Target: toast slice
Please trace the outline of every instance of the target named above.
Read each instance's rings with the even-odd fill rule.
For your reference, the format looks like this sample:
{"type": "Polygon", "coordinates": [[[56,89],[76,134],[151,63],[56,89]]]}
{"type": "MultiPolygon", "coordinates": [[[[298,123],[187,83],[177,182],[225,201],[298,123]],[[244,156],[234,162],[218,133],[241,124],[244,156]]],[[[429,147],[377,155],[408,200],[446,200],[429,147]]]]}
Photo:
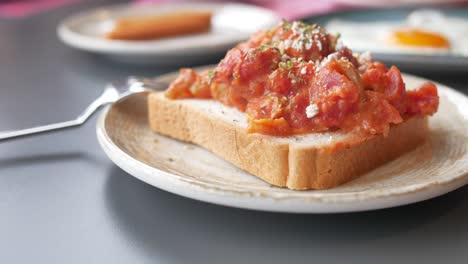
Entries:
{"type": "Polygon", "coordinates": [[[246,115],[234,108],[228,107],[215,100],[195,99],[172,100],[166,98],[162,92],[154,92],[148,96],[149,124],[152,130],[161,134],[180,140],[196,144],[209,150],[237,166],[273,185],[298,190],[331,188],[351,180],[376,167],[397,157],[423,143],[428,135],[428,124],[427,117],[414,117],[400,124],[392,126],[387,136],[380,135],[367,138],[357,138],[351,134],[337,132],[315,133],[285,137],[277,137],[258,134],[250,134],[246,132],[247,124],[246,115]]]}

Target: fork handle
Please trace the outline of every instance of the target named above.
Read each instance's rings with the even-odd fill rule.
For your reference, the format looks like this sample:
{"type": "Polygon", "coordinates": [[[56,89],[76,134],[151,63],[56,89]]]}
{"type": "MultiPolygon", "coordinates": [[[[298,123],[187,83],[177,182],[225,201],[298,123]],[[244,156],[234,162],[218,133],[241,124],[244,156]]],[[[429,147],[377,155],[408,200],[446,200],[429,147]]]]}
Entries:
{"type": "Polygon", "coordinates": [[[40,134],[46,132],[57,130],[61,130],[63,129],[76,127],[82,125],[82,123],[78,122],[76,121],[78,120],[70,120],[72,121],[68,121],[62,122],[46,125],[29,128],[13,131],[0,132],[0,141],[4,141],[8,140],[27,136],[32,135],[40,134]]]}
{"type": "Polygon", "coordinates": [[[106,89],[102,95],[95,100],[75,119],[67,121],[50,124],[46,125],[23,129],[19,130],[11,131],[0,132],[0,142],[12,139],[48,132],[56,130],[62,130],[67,128],[71,128],[80,126],[86,122],[92,114],[96,112],[99,108],[110,103],[114,102],[117,98],[116,96],[112,96],[112,89],[106,89]]]}

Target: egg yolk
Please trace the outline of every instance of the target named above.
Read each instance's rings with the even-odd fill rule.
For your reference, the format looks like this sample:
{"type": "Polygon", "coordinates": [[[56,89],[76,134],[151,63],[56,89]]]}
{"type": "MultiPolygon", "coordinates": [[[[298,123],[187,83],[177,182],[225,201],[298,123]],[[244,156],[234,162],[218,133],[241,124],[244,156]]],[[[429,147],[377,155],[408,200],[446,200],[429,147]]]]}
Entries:
{"type": "Polygon", "coordinates": [[[397,30],[392,32],[389,37],[389,42],[394,45],[413,46],[425,47],[440,48],[449,48],[450,44],[447,38],[436,33],[429,32],[416,29],[403,29],[401,30],[397,30]]]}

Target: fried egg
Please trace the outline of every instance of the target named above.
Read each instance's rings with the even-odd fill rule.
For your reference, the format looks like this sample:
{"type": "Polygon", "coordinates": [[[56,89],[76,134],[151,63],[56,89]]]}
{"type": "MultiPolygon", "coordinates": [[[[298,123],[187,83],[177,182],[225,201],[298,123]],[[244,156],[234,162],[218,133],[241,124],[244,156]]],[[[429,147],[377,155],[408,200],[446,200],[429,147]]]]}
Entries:
{"type": "Polygon", "coordinates": [[[451,54],[461,56],[468,56],[468,20],[460,17],[456,17],[446,16],[442,13],[436,10],[425,9],[412,12],[403,22],[392,22],[388,21],[376,22],[358,22],[342,20],[332,20],[326,26],[329,31],[333,33],[339,33],[344,44],[357,51],[365,51],[395,53],[434,54],[451,54]]]}

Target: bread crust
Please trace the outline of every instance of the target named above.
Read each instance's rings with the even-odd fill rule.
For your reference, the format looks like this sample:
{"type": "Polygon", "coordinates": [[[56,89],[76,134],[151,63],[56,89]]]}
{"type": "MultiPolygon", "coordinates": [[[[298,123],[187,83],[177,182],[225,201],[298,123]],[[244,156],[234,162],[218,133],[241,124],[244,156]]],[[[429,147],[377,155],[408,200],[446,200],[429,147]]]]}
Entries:
{"type": "Polygon", "coordinates": [[[195,107],[183,100],[169,100],[160,92],[155,92],[148,95],[149,125],[152,130],[161,134],[180,140],[196,144],[209,150],[237,166],[273,185],[298,190],[332,188],[349,181],[378,166],[393,159],[423,143],[428,135],[428,124],[427,117],[415,117],[391,128],[387,137],[380,135],[365,139],[359,139],[348,137],[323,144],[319,146],[299,144],[294,144],[294,139],[278,141],[262,134],[247,134],[243,126],[219,118],[203,109],[195,107]]]}

